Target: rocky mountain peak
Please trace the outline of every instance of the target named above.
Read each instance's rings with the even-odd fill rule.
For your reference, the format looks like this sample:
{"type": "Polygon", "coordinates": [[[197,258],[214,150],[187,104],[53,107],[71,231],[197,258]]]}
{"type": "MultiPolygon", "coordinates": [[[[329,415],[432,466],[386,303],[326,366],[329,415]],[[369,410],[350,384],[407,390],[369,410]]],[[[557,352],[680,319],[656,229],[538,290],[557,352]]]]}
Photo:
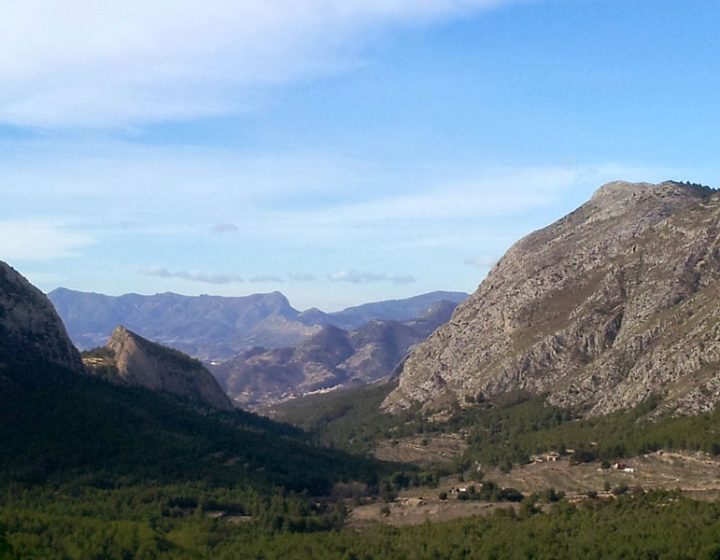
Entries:
{"type": "Polygon", "coordinates": [[[642,182],[636,183],[621,181],[613,181],[603,185],[595,191],[590,201],[596,205],[608,207],[620,203],[626,202],[630,199],[649,196],[659,198],[671,196],[682,196],[686,195],[704,197],[710,194],[711,190],[706,187],[669,180],[658,184],[642,182]]]}
{"type": "Polygon", "coordinates": [[[0,262],[0,361],[7,359],[34,360],[39,359],[78,371],[83,369],[79,353],[70,340],[63,324],[49,299],[17,271],[4,262],[0,262]]]}
{"type": "Polygon", "coordinates": [[[720,311],[708,303],[720,297],[720,232],[720,202],[714,191],[696,185],[668,182],[658,184],[613,182],[601,187],[589,202],[553,224],[522,239],[511,248],[467,301],[459,306],[449,323],[416,348],[405,363],[398,387],[383,404],[390,411],[420,403],[428,409],[483,396],[491,399],[505,392],[519,390],[535,394],[548,394],[551,402],[597,414],[632,406],[655,392],[665,397],[665,405],[678,410],[697,411],[713,405],[720,397],[720,311]]]}
{"type": "Polygon", "coordinates": [[[198,400],[222,410],[233,410],[232,404],[210,372],[198,361],[180,352],[149,341],[122,326],[118,326],[113,331],[105,347],[112,356],[112,365],[116,372],[116,378],[112,381],[133,385],[141,386],[154,391],[171,393],[183,397],[187,397],[198,400]]]}

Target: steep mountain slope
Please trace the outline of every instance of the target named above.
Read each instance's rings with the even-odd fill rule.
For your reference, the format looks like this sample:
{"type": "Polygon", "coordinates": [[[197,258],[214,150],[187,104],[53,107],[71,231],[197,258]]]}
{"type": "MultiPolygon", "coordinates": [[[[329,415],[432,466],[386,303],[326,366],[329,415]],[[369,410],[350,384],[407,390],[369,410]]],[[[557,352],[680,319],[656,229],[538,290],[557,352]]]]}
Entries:
{"type": "Polygon", "coordinates": [[[576,407],[591,416],[633,406],[655,393],[663,398],[662,410],[693,413],[711,409],[720,397],[720,233],[720,196],[708,188],[669,181],[658,185],[615,182],[601,187],[587,204],[550,226],[528,236],[511,248],[473,295],[458,308],[451,321],[418,346],[405,363],[398,386],[383,403],[384,410],[395,411],[419,402],[427,409],[497,397],[512,390],[547,395],[550,403],[564,407],[576,407]]]}
{"type": "Polygon", "coordinates": [[[84,359],[89,371],[102,371],[104,377],[112,382],[143,387],[155,392],[164,392],[206,403],[221,410],[233,410],[232,404],[210,372],[198,361],[180,352],[149,341],[119,325],[113,332],[100,357],[91,357],[84,359]]]}
{"type": "Polygon", "coordinates": [[[148,339],[178,349],[205,361],[223,361],[253,347],[281,348],[296,345],[319,331],[322,325],[333,325],[343,328],[355,328],[371,320],[409,320],[433,303],[444,299],[459,302],[468,295],[451,292],[435,292],[403,300],[368,304],[347,310],[329,314],[315,309],[300,313],[291,306],[285,296],[278,292],[240,297],[201,296],[193,297],[169,293],[147,296],[131,294],[115,297],[100,294],[80,292],[59,288],[48,294],[66,325],[73,342],[83,350],[103,345],[116,325],[121,324],[148,339]]]}
{"type": "Polygon", "coordinates": [[[297,347],[277,349],[254,348],[243,353],[231,360],[213,368],[213,372],[236,403],[244,407],[252,408],[282,401],[292,397],[324,389],[372,383],[389,376],[411,347],[426,338],[434,330],[449,319],[457,304],[447,301],[435,303],[417,319],[405,322],[391,321],[372,321],[353,331],[346,331],[333,326],[327,326],[297,347]]]}
{"type": "Polygon", "coordinates": [[[78,371],[82,370],[80,355],[71,342],[61,321],[53,306],[42,292],[33,286],[20,274],[4,262],[0,262],[0,365],[12,355],[25,354],[28,360],[38,359],[78,371]]]}

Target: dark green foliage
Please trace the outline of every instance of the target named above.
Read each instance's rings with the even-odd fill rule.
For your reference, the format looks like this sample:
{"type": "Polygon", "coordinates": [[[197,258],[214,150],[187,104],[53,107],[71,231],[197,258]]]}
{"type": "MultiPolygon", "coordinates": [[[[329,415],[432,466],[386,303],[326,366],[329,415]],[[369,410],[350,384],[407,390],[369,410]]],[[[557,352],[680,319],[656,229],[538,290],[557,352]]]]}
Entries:
{"type": "Polygon", "coordinates": [[[557,491],[553,488],[548,488],[538,492],[538,499],[547,503],[552,503],[557,502],[563,499],[566,493],[557,491]]]}
{"type": "Polygon", "coordinates": [[[623,495],[627,493],[629,491],[629,487],[624,484],[622,484],[612,489],[612,494],[618,496],[623,495]]]}
{"type": "Polygon", "coordinates": [[[97,484],[112,485],[152,480],[162,484],[200,479],[214,485],[243,484],[327,493],[335,481],[354,479],[377,484],[377,463],[340,452],[312,447],[298,429],[243,412],[222,412],[138,388],[120,387],[89,376],[79,375],[55,366],[42,365],[34,362],[0,365],[0,482],[48,483],[58,477],[64,481],[71,477],[91,475],[97,484]]]}
{"type": "Polygon", "coordinates": [[[703,184],[689,181],[672,181],[672,182],[690,187],[701,189],[709,191],[714,191],[718,190],[703,184]]]}
{"type": "Polygon", "coordinates": [[[313,447],[299,429],[240,411],[224,412],[138,388],[119,386],[29,358],[10,357],[0,363],[0,527],[7,527],[9,545],[0,538],[0,554],[10,554],[10,545],[19,558],[193,558],[205,556],[211,543],[223,538],[223,531],[234,526],[232,521],[223,521],[223,530],[216,531],[220,522],[208,516],[235,517],[249,535],[336,530],[342,526],[345,515],[344,505],[315,497],[329,493],[335,482],[346,481],[371,490],[389,468],[378,462],[337,451],[313,447]]]}
{"type": "Polygon", "coordinates": [[[589,463],[595,461],[598,457],[596,452],[589,449],[579,448],[575,449],[571,456],[569,461],[571,465],[575,465],[583,463],[589,463]]]}
{"type": "Polygon", "coordinates": [[[487,502],[520,502],[525,498],[517,489],[511,488],[501,488],[494,482],[488,481],[482,483],[479,488],[474,485],[470,485],[466,491],[458,492],[457,499],[464,501],[471,500],[487,502]]]}
{"type": "Polygon", "coordinates": [[[575,449],[570,462],[579,463],[601,459],[606,461],[664,449],[700,450],[710,453],[720,446],[720,410],[704,415],[680,417],[665,417],[651,421],[648,416],[657,406],[658,398],[651,398],[634,409],[588,419],[575,418],[571,412],[547,405],[542,398],[537,397],[507,406],[479,407],[460,412],[455,421],[469,430],[468,440],[470,448],[463,459],[466,465],[473,461],[492,466],[505,466],[509,463],[526,463],[530,455],[554,449],[562,454],[569,448],[575,449]]]}
{"type": "Polygon", "coordinates": [[[363,531],[293,532],[281,527],[272,533],[250,523],[235,523],[222,519],[209,519],[201,509],[173,517],[158,513],[153,516],[141,509],[157,507],[151,498],[145,505],[130,501],[124,507],[112,502],[106,514],[90,510],[93,516],[83,515],[81,511],[34,513],[13,508],[3,510],[3,519],[10,527],[9,540],[20,558],[85,558],[226,559],[245,558],[271,560],[340,559],[344,558],[408,560],[413,559],[524,559],[551,560],[646,558],[703,559],[717,558],[720,551],[720,504],[695,502],[673,494],[653,492],[643,496],[624,495],[614,501],[590,500],[577,506],[560,503],[545,515],[531,505],[523,504],[518,515],[504,508],[490,516],[403,528],[379,526],[363,531]]]}
{"type": "Polygon", "coordinates": [[[306,430],[316,442],[358,453],[368,453],[373,449],[378,441],[422,432],[427,423],[414,411],[395,416],[384,414],[380,411],[380,405],[385,398],[396,386],[396,382],[392,382],[307,397],[286,402],[277,407],[277,418],[306,430]]]}
{"type": "Polygon", "coordinates": [[[0,560],[4,560],[12,558],[13,556],[12,550],[7,540],[5,527],[0,524],[0,560]]]}

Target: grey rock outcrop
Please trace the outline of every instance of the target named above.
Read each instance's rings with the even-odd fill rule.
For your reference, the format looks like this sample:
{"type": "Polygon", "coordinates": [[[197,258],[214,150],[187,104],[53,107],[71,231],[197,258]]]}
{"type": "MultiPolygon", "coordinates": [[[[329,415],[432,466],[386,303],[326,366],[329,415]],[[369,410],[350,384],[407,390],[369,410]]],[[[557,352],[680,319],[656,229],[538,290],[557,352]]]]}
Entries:
{"type": "Polygon", "coordinates": [[[113,332],[105,348],[109,357],[109,364],[102,359],[85,358],[91,372],[99,365],[110,365],[114,371],[110,378],[112,382],[144,387],[153,391],[164,392],[201,401],[215,408],[223,410],[233,410],[232,403],[209,371],[198,361],[180,352],[149,341],[119,325],[113,332]]]}
{"type": "Polygon", "coordinates": [[[384,400],[383,409],[393,412],[419,402],[427,411],[456,401],[462,406],[479,396],[490,399],[513,390],[546,396],[549,402],[559,406],[576,408],[588,415],[599,415],[634,406],[652,394],[663,398],[661,410],[690,414],[714,408],[720,394],[720,194],[703,187],[672,182],[657,184],[613,182],[600,188],[589,202],[557,222],[522,239],[509,250],[475,292],[455,313],[450,321],[411,353],[399,378],[399,387],[384,400]]]}
{"type": "Polygon", "coordinates": [[[0,363],[10,360],[17,361],[38,359],[79,371],[84,370],[79,353],[70,340],[62,322],[48,298],[19,273],[4,262],[0,262],[0,363]]]}

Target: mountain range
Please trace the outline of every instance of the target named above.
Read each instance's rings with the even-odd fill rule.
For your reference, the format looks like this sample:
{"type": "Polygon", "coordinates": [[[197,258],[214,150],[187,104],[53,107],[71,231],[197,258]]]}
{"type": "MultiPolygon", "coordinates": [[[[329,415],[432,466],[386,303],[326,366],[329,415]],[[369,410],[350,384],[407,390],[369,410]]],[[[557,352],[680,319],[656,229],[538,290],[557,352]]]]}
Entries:
{"type": "MultiPolygon", "coordinates": [[[[297,346],[277,349],[255,348],[246,351],[211,369],[233,400],[244,408],[253,409],[317,391],[341,389],[352,386],[370,384],[388,377],[412,347],[426,338],[437,328],[449,320],[457,304],[446,300],[433,304],[416,318],[409,321],[371,320],[355,330],[346,330],[330,325],[325,326],[297,346]]],[[[411,312],[396,302],[387,303],[385,316],[411,312]]],[[[377,310],[369,309],[365,313],[369,315],[377,310]]],[[[426,301],[428,298],[419,298],[415,301],[426,301]]]]}
{"type": "Polygon", "coordinates": [[[417,404],[427,411],[488,401],[512,392],[543,396],[548,403],[593,417],[632,407],[653,397],[662,404],[655,413],[691,414],[713,410],[720,396],[720,193],[699,185],[670,181],[659,184],[613,182],[600,188],[588,202],[555,223],[520,240],[500,260],[474,294],[459,306],[452,319],[413,351],[403,365],[398,387],[384,400],[383,409],[392,413],[417,404]]]}
{"type": "Polygon", "coordinates": [[[121,325],[145,338],[183,351],[207,362],[227,360],[252,347],[278,348],[294,346],[320,331],[323,326],[333,326],[343,329],[354,329],[372,320],[389,320],[406,321],[415,318],[436,302],[447,301],[458,303],[466,298],[468,294],[457,292],[434,292],[402,300],[395,300],[362,305],[327,314],[317,309],[301,312],[293,308],[285,296],[278,292],[240,297],[202,296],[186,296],[170,293],[151,295],[130,294],[114,296],[58,288],[48,294],[64,323],[73,342],[82,350],[104,345],[115,327],[121,325]]]}

